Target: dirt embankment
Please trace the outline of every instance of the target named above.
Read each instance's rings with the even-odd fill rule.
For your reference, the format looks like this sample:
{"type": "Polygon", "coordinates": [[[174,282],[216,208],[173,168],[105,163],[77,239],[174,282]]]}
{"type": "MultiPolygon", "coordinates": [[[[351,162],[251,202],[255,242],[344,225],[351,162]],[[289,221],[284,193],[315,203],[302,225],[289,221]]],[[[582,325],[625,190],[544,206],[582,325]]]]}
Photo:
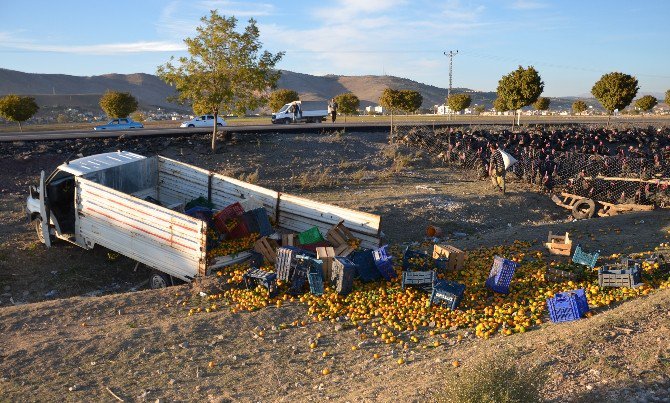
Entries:
{"type": "Polygon", "coordinates": [[[332,399],[342,401],[431,400],[445,385],[445,376],[455,370],[450,363],[458,359],[465,367],[488,354],[511,354],[521,364],[539,364],[551,374],[544,394],[552,400],[597,401],[659,401],[670,394],[669,318],[670,293],[667,289],[572,324],[546,325],[529,333],[481,341],[460,330],[465,339],[459,342],[453,332],[438,349],[414,349],[403,366],[396,363],[399,352],[382,343],[359,339],[358,331],[338,323],[317,323],[284,329],[280,325],[306,319],[305,306],[297,303],[250,313],[231,313],[225,309],[205,316],[189,316],[175,306],[189,287],[117,294],[141,286],[147,270],[133,271],[134,262],[99,248],[88,252],[63,242],[48,251],[39,244],[23,213],[27,184],[34,184],[41,169],[51,170],[71,151],[90,153],[123,149],[148,154],[157,153],[237,177],[257,176],[260,185],[383,215],[383,231],[391,243],[422,240],[427,224],[439,225],[449,236],[462,231],[469,236],[449,241],[466,249],[520,240],[543,241],[549,230],[558,233],[567,231],[588,250],[602,249],[603,254],[647,251],[667,239],[670,221],[665,210],[573,222],[549,198],[515,182],[508,196],[501,196],[484,183],[463,172],[444,167],[422,154],[388,145],[386,133],[340,135],[289,135],[249,136],[227,144],[219,154],[209,155],[205,139],[193,138],[148,141],[66,142],[4,146],[7,153],[0,153],[0,338],[0,395],[7,400],[113,400],[108,389],[127,400],[266,400],[293,401],[332,399]],[[308,346],[321,333],[317,349],[308,346]],[[321,375],[326,367],[333,373],[321,375]]]}

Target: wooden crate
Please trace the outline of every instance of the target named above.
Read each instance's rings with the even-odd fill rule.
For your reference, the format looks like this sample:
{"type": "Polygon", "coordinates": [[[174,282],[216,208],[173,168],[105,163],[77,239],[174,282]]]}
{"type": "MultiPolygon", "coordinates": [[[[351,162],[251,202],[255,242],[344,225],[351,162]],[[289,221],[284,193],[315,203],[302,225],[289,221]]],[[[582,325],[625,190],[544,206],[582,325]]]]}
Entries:
{"type": "Polygon", "coordinates": [[[296,242],[296,235],[294,234],[282,234],[282,246],[295,246],[296,242]]]}
{"type": "Polygon", "coordinates": [[[548,239],[545,245],[549,250],[550,254],[567,256],[571,256],[572,245],[572,241],[569,237],[569,233],[567,232],[563,235],[553,235],[551,230],[548,235],[548,239]]]}
{"type": "Polygon", "coordinates": [[[451,245],[435,244],[433,248],[433,258],[437,260],[440,266],[448,271],[459,271],[463,269],[464,261],[466,256],[465,252],[451,245]]]}
{"type": "Polygon", "coordinates": [[[360,242],[357,238],[355,238],[349,229],[344,226],[344,222],[341,221],[327,232],[326,238],[334,247],[336,256],[346,257],[355,250],[360,242]]]}
{"type": "Polygon", "coordinates": [[[276,251],[279,246],[275,240],[266,237],[262,237],[257,241],[254,246],[254,250],[262,255],[266,262],[275,264],[277,256],[276,251]]]}
{"type": "Polygon", "coordinates": [[[323,280],[326,284],[331,279],[332,273],[333,262],[336,255],[333,247],[316,247],[316,255],[317,259],[322,260],[323,280]]]}

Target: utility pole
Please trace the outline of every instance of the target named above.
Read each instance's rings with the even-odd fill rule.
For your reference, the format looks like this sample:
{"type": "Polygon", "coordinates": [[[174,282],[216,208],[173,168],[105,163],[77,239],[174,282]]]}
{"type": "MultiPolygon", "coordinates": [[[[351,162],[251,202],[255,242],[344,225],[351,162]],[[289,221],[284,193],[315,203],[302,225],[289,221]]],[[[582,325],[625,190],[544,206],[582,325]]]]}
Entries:
{"type": "Polygon", "coordinates": [[[448,52],[443,52],[445,56],[449,57],[449,84],[447,98],[447,108],[448,106],[448,100],[450,96],[452,88],[452,84],[453,62],[453,57],[460,52],[458,50],[452,51],[451,50],[447,53],[448,52]]]}

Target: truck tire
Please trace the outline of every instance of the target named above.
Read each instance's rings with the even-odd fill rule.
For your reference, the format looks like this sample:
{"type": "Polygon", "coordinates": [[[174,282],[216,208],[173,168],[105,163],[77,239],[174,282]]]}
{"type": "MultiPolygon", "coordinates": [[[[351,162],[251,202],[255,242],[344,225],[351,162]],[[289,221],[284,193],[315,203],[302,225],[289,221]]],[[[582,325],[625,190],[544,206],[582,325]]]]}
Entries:
{"type": "MultiPolygon", "coordinates": [[[[43,244],[45,244],[44,234],[43,234],[41,226],[42,226],[42,219],[43,218],[39,217],[33,221],[37,236],[39,241],[43,244]]],[[[55,238],[53,235],[49,234],[49,238],[52,244],[53,244],[55,238]]]]}
{"type": "Polygon", "coordinates": [[[591,218],[594,216],[596,208],[595,203],[592,199],[586,198],[582,198],[575,203],[572,208],[572,214],[575,219],[582,219],[591,218]]]}
{"type": "Polygon", "coordinates": [[[287,119],[284,119],[284,124],[289,124],[293,121],[289,118],[285,118],[287,119]]]}
{"type": "Polygon", "coordinates": [[[151,289],[159,289],[168,287],[172,285],[171,276],[160,271],[154,270],[151,274],[150,278],[149,283],[151,289]]]}

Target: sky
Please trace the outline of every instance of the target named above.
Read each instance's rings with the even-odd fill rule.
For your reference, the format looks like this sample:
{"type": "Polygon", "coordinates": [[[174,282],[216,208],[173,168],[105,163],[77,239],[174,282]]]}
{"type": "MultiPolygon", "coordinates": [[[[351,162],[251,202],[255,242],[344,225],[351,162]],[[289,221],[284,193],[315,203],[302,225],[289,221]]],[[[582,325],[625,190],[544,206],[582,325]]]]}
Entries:
{"type": "Polygon", "coordinates": [[[188,54],[182,39],[194,36],[201,18],[215,8],[221,15],[238,17],[240,29],[252,18],[256,19],[264,48],[272,52],[286,51],[277,68],[315,75],[393,75],[444,88],[449,86],[449,60],[443,52],[459,50],[453,58],[453,86],[495,92],[499,78],[520,66],[535,66],[545,83],[544,96],[585,96],[602,74],[618,70],[638,78],[641,93],[663,93],[670,88],[670,23],[670,1],[664,0],[561,0],[460,0],[426,1],[422,0],[240,1],[217,0],[166,1],[144,0],[89,1],[0,0],[0,67],[32,73],[52,73],[89,76],[110,73],[155,73],[157,67],[171,58],[188,54]]]}

